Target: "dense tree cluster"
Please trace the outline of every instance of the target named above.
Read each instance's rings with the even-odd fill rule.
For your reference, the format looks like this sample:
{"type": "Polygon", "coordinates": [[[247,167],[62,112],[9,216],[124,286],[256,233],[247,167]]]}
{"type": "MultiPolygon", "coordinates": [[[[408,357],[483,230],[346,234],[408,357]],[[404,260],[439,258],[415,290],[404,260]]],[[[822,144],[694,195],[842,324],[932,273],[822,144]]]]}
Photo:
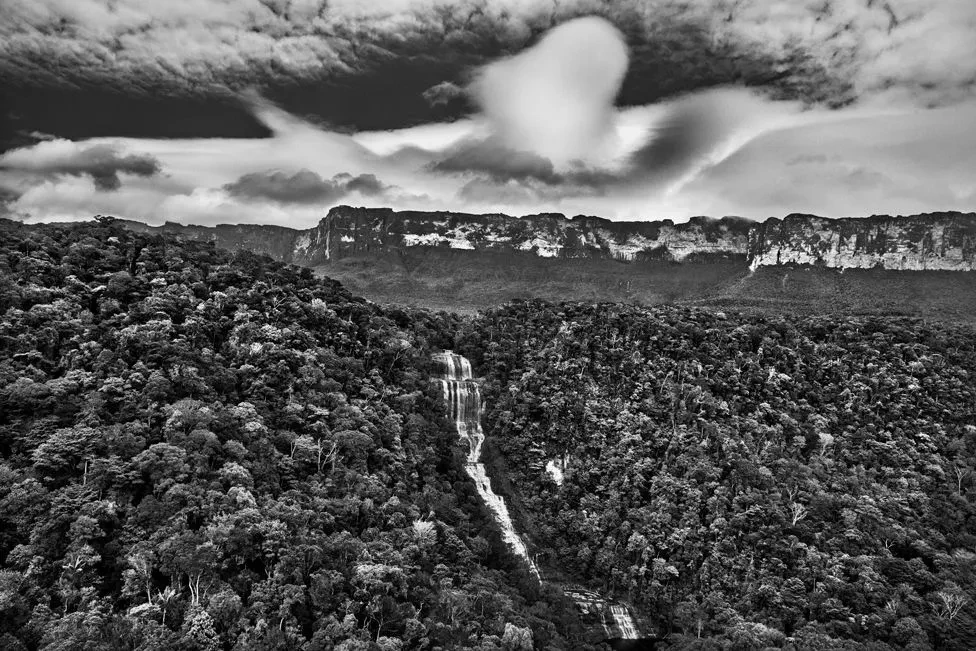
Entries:
{"type": "Polygon", "coordinates": [[[464,325],[456,346],[486,375],[487,427],[512,474],[517,503],[543,563],[633,603],[647,628],[669,634],[674,649],[976,649],[976,334],[971,327],[940,325],[902,318],[788,317],[729,315],[685,308],[646,309],[616,305],[548,304],[536,301],[516,303],[484,313],[464,325]],[[542,468],[547,460],[567,459],[566,479],[560,487],[542,468]]]}
{"type": "Polygon", "coordinates": [[[103,218],[97,224],[35,227],[0,221],[0,647],[7,649],[289,649],[584,648],[579,620],[559,595],[538,590],[508,554],[462,467],[463,458],[437,388],[431,384],[430,352],[448,342],[458,317],[376,307],[309,273],[245,253],[231,254],[207,244],[132,233],[103,218]]]}

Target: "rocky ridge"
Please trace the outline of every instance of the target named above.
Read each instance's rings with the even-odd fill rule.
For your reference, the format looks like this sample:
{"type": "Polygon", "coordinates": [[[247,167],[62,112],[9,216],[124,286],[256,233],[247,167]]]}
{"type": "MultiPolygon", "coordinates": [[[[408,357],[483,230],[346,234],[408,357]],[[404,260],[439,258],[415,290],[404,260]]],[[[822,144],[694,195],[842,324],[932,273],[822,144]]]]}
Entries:
{"type": "Polygon", "coordinates": [[[927,270],[976,271],[976,213],[945,212],[908,216],[831,219],[799,214],[757,222],[734,217],[715,219],[700,216],[679,224],[670,221],[616,222],[589,216],[566,217],[553,212],[517,218],[501,214],[480,215],[448,212],[395,211],[387,208],[359,208],[340,206],[331,209],[316,227],[303,230],[257,225],[186,226],[169,222],[156,228],[129,221],[129,227],[150,232],[162,230],[194,239],[212,240],[224,248],[252,250],[286,262],[314,267],[347,257],[388,253],[414,247],[433,247],[441,249],[522,253],[547,258],[598,258],[635,261],[707,262],[717,260],[743,261],[753,269],[770,266],[811,265],[833,268],[881,268],[897,270],[927,270]]]}

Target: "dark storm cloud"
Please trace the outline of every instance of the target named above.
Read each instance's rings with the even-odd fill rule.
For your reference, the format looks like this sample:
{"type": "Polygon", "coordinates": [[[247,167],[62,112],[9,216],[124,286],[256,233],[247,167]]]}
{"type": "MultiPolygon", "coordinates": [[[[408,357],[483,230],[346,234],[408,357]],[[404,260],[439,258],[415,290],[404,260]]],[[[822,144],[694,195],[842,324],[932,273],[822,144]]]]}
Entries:
{"type": "Polygon", "coordinates": [[[551,160],[531,152],[509,149],[492,138],[484,141],[463,144],[450,150],[445,157],[430,165],[431,171],[471,176],[472,180],[467,184],[471,189],[462,192],[462,198],[471,198],[476,195],[482,199],[488,196],[492,188],[499,188],[500,194],[506,196],[538,196],[541,189],[548,186],[553,194],[564,195],[600,192],[610,187],[622,185],[626,180],[617,173],[587,168],[581,164],[558,172],[551,160]]]}
{"type": "MultiPolygon", "coordinates": [[[[16,90],[6,99],[19,116],[16,127],[76,136],[106,135],[155,136],[259,135],[260,129],[230,97],[242,88],[255,86],[294,114],[312,116],[337,127],[388,129],[459,116],[472,109],[463,92],[475,69],[498,58],[525,50],[550,28],[582,15],[602,15],[624,33],[632,58],[617,103],[636,106],[697,89],[735,82],[766,88],[775,96],[844,104],[863,90],[901,85],[901,77],[922,76],[929,95],[948,94],[973,85],[931,54],[907,71],[892,65],[875,35],[875,21],[887,29],[888,13],[868,3],[854,11],[802,7],[769,11],[771,0],[685,2],[680,0],[590,2],[586,0],[523,0],[496,5],[478,0],[429,3],[404,0],[390,10],[387,3],[231,0],[167,3],[145,0],[8,0],[0,27],[0,84],[16,90]],[[51,107],[78,100],[70,119],[51,107]],[[862,62],[873,61],[869,80],[858,79],[862,62]]],[[[941,21],[906,10],[890,42],[900,33],[909,45],[935,32],[943,43],[968,24],[957,16],[941,21]]]]}
{"type": "Polygon", "coordinates": [[[23,172],[44,176],[69,175],[90,177],[99,191],[117,191],[121,185],[120,174],[129,174],[144,177],[150,177],[158,174],[162,170],[159,161],[152,156],[145,154],[133,154],[123,155],[117,148],[107,144],[83,146],[65,141],[48,141],[44,143],[52,146],[48,149],[42,150],[40,156],[27,155],[22,156],[16,151],[0,159],[0,170],[23,172]]]}
{"type": "Polygon", "coordinates": [[[382,196],[390,187],[383,183],[373,174],[362,174],[354,177],[350,175],[340,175],[337,177],[342,179],[343,186],[346,192],[357,192],[365,196],[382,196]]]}
{"type": "Polygon", "coordinates": [[[224,185],[224,189],[232,196],[251,199],[265,199],[281,203],[308,204],[335,202],[352,193],[372,197],[384,195],[392,187],[380,182],[372,173],[355,176],[340,173],[331,179],[325,179],[306,168],[294,173],[277,170],[245,174],[232,183],[224,185]]]}
{"type": "Polygon", "coordinates": [[[558,184],[563,180],[555,171],[553,163],[548,159],[533,153],[509,149],[492,138],[481,142],[465,143],[447,152],[445,156],[431,166],[432,170],[440,172],[474,172],[499,182],[511,180],[533,179],[550,184],[558,184]]]}

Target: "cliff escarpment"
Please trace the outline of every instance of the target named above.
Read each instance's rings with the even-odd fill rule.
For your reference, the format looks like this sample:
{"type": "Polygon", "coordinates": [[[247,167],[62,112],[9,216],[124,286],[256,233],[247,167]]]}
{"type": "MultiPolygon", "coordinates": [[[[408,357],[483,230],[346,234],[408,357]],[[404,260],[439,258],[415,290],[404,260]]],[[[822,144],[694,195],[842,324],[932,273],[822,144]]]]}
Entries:
{"type": "Polygon", "coordinates": [[[314,267],[346,258],[428,248],[443,250],[520,253],[545,258],[683,262],[743,262],[753,268],[808,264],[828,268],[971,271],[976,269],[976,213],[945,212],[909,216],[830,219],[798,214],[756,222],[734,217],[713,218],[695,217],[686,222],[661,221],[615,222],[592,216],[567,217],[553,212],[517,218],[501,214],[472,214],[448,212],[395,211],[389,208],[334,207],[314,228],[298,230],[275,226],[248,225],[190,226],[168,223],[156,228],[130,222],[132,228],[178,234],[192,239],[212,240],[225,249],[249,249],[285,262],[314,267]]]}
{"type": "Polygon", "coordinates": [[[976,266],[976,214],[950,213],[932,213],[907,217],[876,216],[860,219],[830,219],[809,215],[794,214],[782,219],[771,219],[755,225],[750,236],[749,261],[752,268],[804,264],[819,265],[831,268],[882,268],[892,270],[929,270],[972,271],[976,266]]]}

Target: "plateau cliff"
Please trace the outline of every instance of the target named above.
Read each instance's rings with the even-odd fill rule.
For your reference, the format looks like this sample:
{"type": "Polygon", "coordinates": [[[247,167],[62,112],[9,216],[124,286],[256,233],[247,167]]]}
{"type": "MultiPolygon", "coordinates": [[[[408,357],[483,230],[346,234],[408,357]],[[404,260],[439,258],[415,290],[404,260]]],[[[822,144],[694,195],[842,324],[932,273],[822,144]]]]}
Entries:
{"type": "Polygon", "coordinates": [[[544,258],[688,262],[744,262],[754,269],[771,266],[810,265],[831,268],[973,271],[976,267],[976,213],[937,213],[909,216],[830,219],[799,213],[758,223],[730,216],[718,220],[699,216],[681,224],[670,221],[615,222],[591,216],[568,217],[547,213],[518,218],[500,214],[479,215],[447,212],[395,211],[391,209],[341,206],[332,209],[317,226],[304,230],[255,225],[186,226],[170,223],[155,228],[128,221],[129,228],[147,231],[161,231],[199,240],[213,240],[222,248],[252,250],[286,262],[309,266],[325,265],[344,258],[388,254],[414,249],[519,253],[544,258]]]}
{"type": "Polygon", "coordinates": [[[835,268],[882,268],[894,270],[929,270],[972,271],[976,266],[976,214],[950,213],[931,213],[907,217],[874,216],[862,219],[830,219],[809,215],[794,214],[782,219],[772,219],[756,224],[750,235],[749,260],[751,267],[812,264],[835,268]]]}

